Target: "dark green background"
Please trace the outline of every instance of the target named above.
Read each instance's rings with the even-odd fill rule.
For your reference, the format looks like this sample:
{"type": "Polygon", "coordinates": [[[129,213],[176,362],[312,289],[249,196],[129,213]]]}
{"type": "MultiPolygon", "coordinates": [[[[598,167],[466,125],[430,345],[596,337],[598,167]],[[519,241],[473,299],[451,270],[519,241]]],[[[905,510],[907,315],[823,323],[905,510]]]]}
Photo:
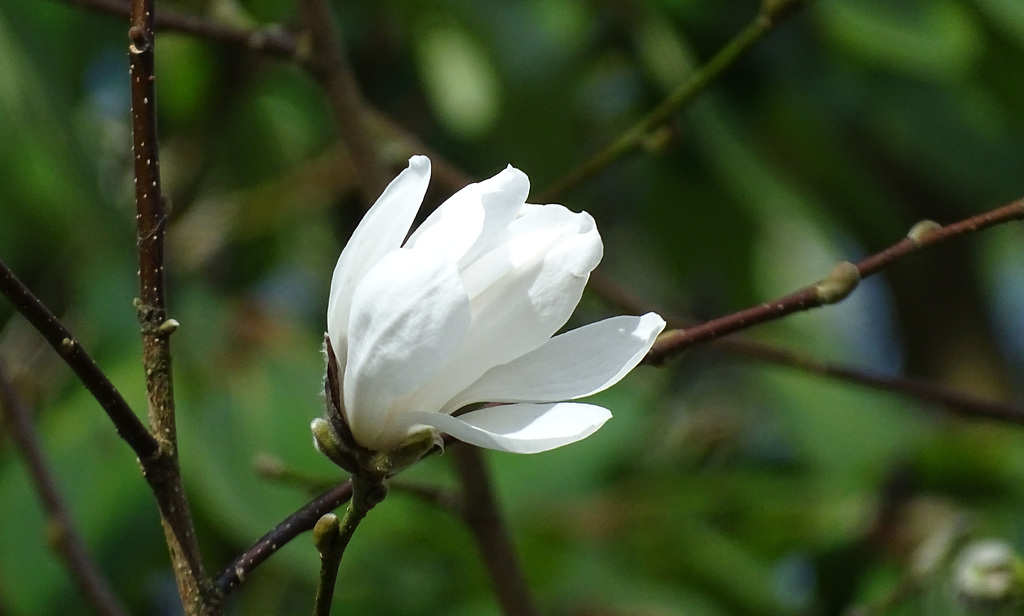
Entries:
{"type": "MultiPolygon", "coordinates": [[[[920,562],[919,546],[954,528],[1024,546],[1024,440],[1018,427],[952,418],[923,403],[744,360],[701,346],[661,369],[643,368],[597,399],[616,415],[599,433],[580,444],[537,456],[489,455],[502,501],[543,613],[571,615],[835,614],[848,605],[884,601],[920,562]]],[[[560,200],[594,216],[606,242],[603,272],[652,304],[703,319],[732,312],[814,282],[841,259],[856,260],[896,242],[920,218],[950,223],[1016,199],[1024,192],[1024,5],[1016,0],[821,0],[781,25],[639,152],[560,200]]],[[[308,423],[321,412],[321,340],[330,272],[361,207],[329,108],[314,81],[295,64],[180,34],[159,34],[156,51],[164,189],[173,202],[168,251],[170,312],[183,326],[173,338],[183,465],[210,570],[217,571],[255,538],[308,499],[308,491],[259,478],[252,461],[263,453],[326,482],[340,476],[311,446],[308,423]]],[[[354,67],[369,101],[473,178],[489,177],[510,162],[528,173],[538,193],[628,127],[755,17],[755,1],[470,1],[335,2],[354,67]]],[[[137,410],[145,407],[137,323],[125,20],[46,0],[5,0],[0,6],[0,256],[72,328],[137,410]]],[[[1018,223],[939,246],[894,265],[840,305],[751,331],[759,339],[873,372],[921,378],[991,400],[1024,405],[1024,231],[1018,223]]],[[[69,372],[6,302],[0,302],[0,352],[35,410],[46,448],[87,542],[134,614],[174,614],[177,599],[154,506],[129,450],[69,372]]],[[[346,614],[492,614],[498,612],[469,534],[452,516],[397,490],[361,527],[341,570],[335,609],[346,614]]],[[[0,614],[88,614],[86,606],[47,546],[43,517],[9,438],[0,434],[0,614]]],[[[256,572],[231,598],[232,614],[302,614],[310,611],[319,557],[305,535],[256,572]]],[[[284,0],[158,0],[168,6],[238,24],[297,23],[294,4],[284,0]]],[[[957,614],[944,566],[936,566],[907,600],[877,611],[895,614],[957,614]]],[[[449,458],[441,456],[409,472],[407,479],[453,487],[449,458]]],[[[589,293],[571,323],[584,323],[618,311],[589,293]]],[[[384,153],[396,171],[411,152],[381,137],[384,153]]],[[[439,183],[427,196],[431,207],[452,191],[439,183]]]]}

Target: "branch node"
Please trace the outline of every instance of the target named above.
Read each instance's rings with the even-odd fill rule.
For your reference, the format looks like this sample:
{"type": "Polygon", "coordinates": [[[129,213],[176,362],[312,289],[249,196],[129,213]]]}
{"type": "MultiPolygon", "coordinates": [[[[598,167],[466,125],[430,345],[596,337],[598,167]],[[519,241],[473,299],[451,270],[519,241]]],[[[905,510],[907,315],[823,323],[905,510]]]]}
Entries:
{"type": "Polygon", "coordinates": [[[907,238],[911,240],[914,244],[920,246],[927,237],[933,233],[942,229],[941,225],[931,220],[922,220],[914,225],[907,234],[907,238]]]}
{"type": "Polygon", "coordinates": [[[70,338],[66,337],[61,340],[59,346],[58,351],[61,356],[66,357],[70,356],[75,350],[77,346],[77,342],[70,338]]]}
{"type": "Polygon", "coordinates": [[[847,261],[843,261],[835,266],[825,278],[814,287],[817,300],[823,304],[834,304],[848,296],[857,286],[860,280],[860,272],[856,265],[847,261]]]}
{"type": "Polygon", "coordinates": [[[150,49],[151,43],[150,36],[143,27],[133,26],[129,30],[128,36],[130,41],[129,52],[136,55],[144,53],[150,49]]]}
{"type": "Polygon", "coordinates": [[[159,334],[161,328],[171,319],[165,320],[157,320],[161,318],[160,310],[155,306],[146,302],[139,298],[136,298],[133,303],[137,311],[137,316],[142,328],[143,334],[159,334]]]}

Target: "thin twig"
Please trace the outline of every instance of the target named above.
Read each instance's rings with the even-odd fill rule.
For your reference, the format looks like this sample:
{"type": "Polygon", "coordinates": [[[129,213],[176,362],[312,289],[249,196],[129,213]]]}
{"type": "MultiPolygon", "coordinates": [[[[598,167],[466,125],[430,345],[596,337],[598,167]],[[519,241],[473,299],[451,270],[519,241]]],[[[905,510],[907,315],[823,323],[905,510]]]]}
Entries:
{"type": "MultiPolygon", "coordinates": [[[[368,160],[366,154],[382,157],[384,151],[392,149],[407,156],[413,154],[423,154],[432,158],[432,176],[438,183],[454,190],[461,188],[470,182],[466,175],[385,114],[355,95],[362,110],[355,114],[347,110],[358,107],[340,100],[349,95],[343,92],[332,105],[340,127],[365,126],[375,139],[388,141],[394,148],[362,148],[362,157],[355,157],[357,150],[351,139],[347,139],[353,152],[353,165],[368,160]]],[[[202,39],[245,48],[258,53],[290,60],[309,66],[317,58],[299,53],[300,47],[292,34],[274,26],[251,29],[212,21],[162,7],[156,14],[156,26],[158,30],[174,31],[192,35],[202,39]]],[[[65,3],[119,16],[127,16],[130,12],[130,0],[58,0],[65,3]]],[[[382,171],[371,174],[379,176],[374,182],[378,188],[364,193],[368,199],[378,195],[388,176],[383,170],[392,162],[402,162],[400,155],[395,161],[387,160],[373,165],[382,171]]],[[[341,81],[352,80],[350,64],[343,54],[341,68],[341,81]]]]}
{"type": "MultiPolygon", "coordinates": [[[[1024,409],[988,401],[954,390],[914,378],[879,375],[849,366],[826,362],[812,356],[737,336],[728,336],[711,341],[714,347],[736,356],[795,369],[821,377],[856,384],[874,389],[903,395],[936,405],[947,412],[963,417],[992,419],[1013,423],[1024,423],[1024,409]]],[[[653,310],[662,315],[673,328],[686,328],[697,324],[692,320],[675,315],[644,302],[599,272],[593,272],[588,287],[611,304],[628,312],[639,314],[653,310]]]]}
{"type": "MultiPolygon", "coordinates": [[[[162,7],[155,16],[155,25],[158,30],[173,31],[195,35],[201,38],[241,47],[276,57],[295,58],[297,46],[294,36],[278,27],[273,26],[257,29],[250,29],[212,21],[177,11],[172,8],[162,7]]],[[[131,13],[131,0],[57,0],[63,3],[121,17],[128,17],[131,13]]]]}
{"type": "Polygon", "coordinates": [[[58,486],[46,461],[28,408],[9,380],[4,369],[0,365],[0,410],[6,417],[11,437],[25,461],[31,481],[47,516],[48,533],[51,544],[93,609],[102,616],[128,616],[126,612],[88,551],[72,520],[58,486]]]}
{"type": "Polygon", "coordinates": [[[593,177],[610,165],[641,146],[651,132],[666,122],[676,113],[691,102],[724,72],[753,47],[785,18],[811,0],[767,0],[762,3],[761,10],[748,26],[727,43],[715,56],[693,74],[689,79],[674,90],[655,108],[611,143],[557,181],[537,198],[539,203],[555,202],[570,191],[593,177]]]}
{"type": "Polygon", "coordinates": [[[730,338],[725,338],[714,341],[717,347],[739,356],[793,368],[815,375],[865,386],[877,390],[909,396],[919,401],[932,404],[952,414],[964,417],[988,419],[1024,425],[1024,409],[979,399],[970,395],[918,379],[874,374],[850,367],[828,363],[811,357],[753,341],[730,338]]]}
{"type": "Polygon", "coordinates": [[[312,40],[312,54],[307,64],[324,89],[343,140],[350,149],[352,163],[356,169],[366,206],[372,204],[387,184],[388,177],[368,125],[366,106],[342,42],[340,32],[335,23],[335,19],[327,0],[300,0],[299,5],[305,26],[312,40]]]}
{"type": "Polygon", "coordinates": [[[772,301],[713,320],[691,328],[671,330],[662,335],[645,358],[644,363],[658,365],[692,345],[711,340],[763,323],[781,318],[793,313],[840,301],[855,287],[859,280],[878,272],[895,261],[926,246],[982,230],[992,226],[1016,220],[1024,220],[1024,198],[1009,204],[944,227],[930,221],[918,222],[903,240],[855,265],[845,262],[837,266],[829,276],[821,282],[772,301]]]}
{"type": "Polygon", "coordinates": [[[339,523],[337,516],[332,513],[325,514],[316,523],[313,530],[314,542],[321,555],[321,570],[314,605],[313,616],[330,616],[330,612],[338,570],[346,549],[359,525],[369,511],[384,499],[388,491],[386,486],[378,481],[368,482],[356,476],[352,481],[353,492],[343,520],[339,523]]]}
{"type": "MultiPolygon", "coordinates": [[[[217,578],[217,585],[225,595],[244,581],[246,575],[257,567],[281,547],[303,532],[310,530],[325,512],[335,509],[351,496],[351,485],[347,482],[315,499],[271,530],[224,569],[217,578]]],[[[491,515],[482,515],[477,511],[471,518],[475,527],[491,537],[505,537],[497,546],[482,546],[486,560],[492,554],[501,559],[487,565],[495,585],[505,589],[521,586],[522,590],[515,598],[511,589],[503,591],[502,603],[515,606],[508,614],[534,614],[535,610],[526,591],[526,585],[505,531],[497,532],[502,526],[490,495],[491,515]],[[510,581],[503,580],[512,571],[510,581]]],[[[388,133],[391,138],[406,143],[420,143],[382,114],[370,109],[367,117],[377,130],[388,133]]],[[[222,36],[229,29],[195,28],[184,22],[168,20],[159,23],[233,44],[246,38],[237,33],[229,37],[222,36]]],[[[459,170],[435,156],[439,174],[450,184],[461,186],[465,177],[459,170]]],[[[97,0],[72,0],[77,3],[88,4],[97,0]]],[[[475,484],[487,486],[486,476],[475,484]]]]}
{"type": "Polygon", "coordinates": [[[158,449],[158,443],[108,378],[65,325],[26,287],[4,263],[0,260],[0,291],[6,296],[13,306],[44,338],[76,375],[105,411],[114,425],[118,435],[128,444],[143,463],[155,456],[158,449]]]}
{"type": "Polygon", "coordinates": [[[885,250],[862,260],[857,266],[863,278],[876,273],[898,259],[927,246],[980,231],[998,225],[1017,220],[1024,220],[1024,198],[955,223],[942,226],[930,221],[924,221],[915,225],[904,239],[885,250]]]}
{"type": "Polygon", "coordinates": [[[253,466],[256,472],[265,479],[301,489],[310,495],[315,495],[323,492],[333,486],[334,482],[287,465],[284,461],[270,454],[258,454],[253,461],[253,466]]]}
{"type": "MultiPolygon", "coordinates": [[[[314,601],[313,616],[330,616],[337,576],[341,561],[343,549],[341,545],[341,527],[338,517],[333,513],[327,513],[319,519],[313,530],[313,539],[321,557],[321,567],[314,601]]],[[[350,505],[349,512],[353,511],[350,505]]]]}
{"type": "Polygon", "coordinates": [[[192,518],[178,463],[176,425],[169,336],[177,328],[177,322],[167,319],[164,273],[164,243],[167,219],[160,181],[158,136],[156,113],[154,55],[154,0],[133,0],[129,33],[130,87],[131,91],[134,170],[140,293],[137,305],[142,334],[143,354],[151,430],[160,445],[160,457],[146,469],[146,477],[158,502],[161,520],[182,602],[187,616],[220,614],[222,610],[219,591],[205,572],[192,518]]]}
{"type": "Polygon", "coordinates": [[[280,523],[258,540],[221,571],[216,580],[218,586],[225,595],[245,581],[246,576],[254,570],[278,550],[299,535],[314,528],[316,523],[323,515],[336,509],[350,499],[352,494],[351,482],[345,481],[325,492],[305,505],[280,523]]]}
{"type": "MultiPolygon", "coordinates": [[[[1015,420],[1019,411],[1012,407],[990,403],[914,379],[876,376],[845,366],[839,366],[759,343],[731,338],[720,340],[719,346],[739,355],[805,370],[820,375],[893,392],[916,396],[940,405],[958,414],[1015,420]]],[[[216,24],[194,17],[177,14],[169,10],[161,10],[157,17],[157,27],[179,31],[230,45],[243,45],[256,51],[281,56],[292,56],[295,49],[294,39],[287,33],[278,33],[280,44],[267,47],[248,43],[259,38],[261,31],[216,24]]],[[[461,170],[448,163],[438,153],[430,153],[425,145],[380,111],[369,107],[367,113],[373,132],[399,144],[402,151],[428,153],[432,159],[436,180],[455,190],[472,181],[461,170]]],[[[598,271],[593,273],[589,288],[614,303],[636,312],[645,312],[649,307],[633,298],[616,297],[621,291],[598,271]]],[[[127,13],[128,0],[64,0],[65,2],[114,13],[127,13]]]]}
{"type": "Polygon", "coordinates": [[[451,448],[454,458],[454,463],[463,489],[462,508],[463,517],[475,538],[494,590],[505,616],[534,616],[538,614],[514,546],[507,528],[499,511],[484,457],[477,447],[460,444],[451,448]]]}

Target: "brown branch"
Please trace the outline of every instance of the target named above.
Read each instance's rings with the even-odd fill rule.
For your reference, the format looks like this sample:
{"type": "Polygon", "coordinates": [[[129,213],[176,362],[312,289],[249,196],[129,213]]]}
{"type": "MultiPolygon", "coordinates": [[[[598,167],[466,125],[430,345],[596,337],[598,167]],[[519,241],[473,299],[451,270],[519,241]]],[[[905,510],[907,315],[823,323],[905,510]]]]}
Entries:
{"type": "Polygon", "coordinates": [[[368,121],[376,137],[387,142],[389,147],[381,150],[394,150],[401,153],[394,162],[404,164],[404,159],[414,154],[422,154],[431,159],[431,183],[444,187],[453,193],[476,180],[448,161],[444,156],[433,150],[396,121],[381,111],[368,105],[366,109],[368,121]]]}
{"type": "Polygon", "coordinates": [[[227,594],[246,580],[246,576],[254,570],[278,550],[300,534],[312,530],[318,520],[325,514],[335,510],[351,498],[352,488],[350,481],[345,481],[325,492],[305,505],[276,526],[258,540],[221,571],[216,580],[217,585],[223,594],[227,594]]]}
{"type": "Polygon", "coordinates": [[[0,410],[6,418],[11,437],[25,462],[32,483],[47,517],[47,532],[50,543],[93,609],[102,616],[128,616],[126,612],[88,551],[72,520],[52,473],[46,461],[28,408],[9,380],[4,369],[0,365],[0,410]]]}
{"type": "MultiPolygon", "coordinates": [[[[158,30],[176,31],[223,44],[243,47],[255,52],[291,60],[308,65],[311,58],[300,57],[298,44],[292,34],[271,26],[253,29],[232,26],[162,8],[156,13],[156,26],[158,30]]],[[[361,100],[362,111],[353,115],[356,123],[363,123],[375,139],[388,142],[388,146],[373,149],[383,157],[384,152],[393,151],[397,153],[394,160],[387,160],[379,164],[378,190],[364,193],[368,199],[376,198],[389,176],[383,170],[392,163],[402,163],[404,157],[414,154],[425,154],[432,160],[432,180],[454,192],[472,181],[465,173],[450,163],[387,115],[361,100]]],[[[127,16],[130,11],[130,0],[58,0],[66,3],[116,15],[127,16]]],[[[350,126],[352,122],[339,120],[340,126],[350,126]]],[[[336,110],[340,106],[331,104],[336,110]]]]}
{"type": "MultiPolygon", "coordinates": [[[[467,516],[474,533],[489,543],[480,547],[503,605],[509,606],[509,614],[536,614],[509,539],[494,505],[487,478],[481,469],[473,472],[470,487],[487,490],[487,506],[476,508],[467,516]]],[[[312,529],[323,514],[336,508],[351,496],[350,485],[346,482],[311,502],[270,531],[225,568],[217,578],[217,585],[225,595],[244,581],[245,576],[298,534],[312,529]]],[[[339,125],[352,127],[353,123],[345,118],[355,118],[354,123],[370,122],[373,131],[402,144],[409,150],[425,151],[421,143],[391,120],[359,100],[346,60],[342,54],[340,64],[326,65],[335,75],[325,75],[325,87],[330,88],[331,78],[339,92],[329,94],[339,125]],[[346,78],[352,86],[346,88],[346,78]]],[[[163,27],[173,28],[231,44],[248,40],[244,32],[235,32],[228,36],[229,28],[199,27],[162,12],[158,22],[163,27]]],[[[455,189],[467,184],[466,175],[434,154],[434,167],[439,180],[455,189]]],[[[330,48],[331,43],[341,49],[337,36],[323,30],[324,24],[332,24],[329,12],[325,20],[323,2],[320,8],[309,9],[307,15],[314,18],[310,24],[320,29],[319,37],[328,44],[327,57],[339,58],[330,48]]],[[[65,0],[85,5],[101,2],[113,4],[114,0],[65,0]]],[[[372,200],[384,183],[378,179],[377,189],[363,192],[372,200]]],[[[365,180],[370,172],[359,171],[365,180]]],[[[275,53],[271,49],[253,49],[275,53]]]]}
{"type": "Polygon", "coordinates": [[[158,443],[112,383],[64,324],[26,287],[4,263],[0,260],[0,291],[6,296],[13,306],[44,338],[76,375],[105,411],[114,425],[118,435],[126,442],[143,462],[154,457],[158,449],[158,443]]]}
{"type": "MultiPolygon", "coordinates": [[[[158,30],[180,32],[195,35],[202,38],[248,49],[275,57],[294,58],[297,52],[296,40],[291,34],[275,26],[258,29],[252,29],[215,22],[177,11],[171,8],[160,8],[155,17],[155,25],[158,30]]],[[[57,0],[63,3],[126,18],[131,15],[131,0],[57,0]]]]}
{"type": "Polygon", "coordinates": [[[837,302],[853,291],[860,279],[875,274],[895,261],[923,247],[972,233],[996,225],[1016,220],[1024,220],[1024,199],[944,227],[928,220],[915,225],[903,240],[855,265],[845,262],[840,264],[822,281],[775,300],[713,320],[691,328],[671,330],[662,335],[645,358],[644,363],[658,365],[668,358],[697,343],[713,340],[758,324],[778,319],[793,313],[837,302]]]}
{"type": "MultiPolygon", "coordinates": [[[[470,182],[466,175],[393,120],[361,99],[357,87],[350,88],[347,84],[355,84],[344,50],[333,36],[328,36],[326,40],[333,40],[342,54],[340,63],[336,67],[342,88],[332,98],[332,106],[339,126],[360,131],[360,124],[376,139],[388,141],[407,156],[416,153],[429,156],[432,161],[432,177],[440,184],[455,190],[461,188],[470,182]]],[[[253,29],[219,23],[162,7],[156,14],[155,24],[158,30],[176,31],[223,44],[241,47],[271,56],[292,60],[311,67],[314,72],[324,70],[311,66],[318,58],[300,57],[299,46],[292,34],[273,26],[253,29]]],[[[130,0],[58,0],[65,3],[120,16],[130,15],[130,0]]],[[[378,188],[364,193],[367,199],[375,199],[390,177],[385,171],[387,164],[373,163],[378,172],[357,170],[362,177],[377,176],[374,182],[378,188]]],[[[354,165],[370,160],[370,156],[380,157],[387,148],[357,148],[349,136],[348,141],[354,165]]]]}
{"type": "Polygon", "coordinates": [[[188,616],[221,614],[220,591],[205,573],[188,501],[182,482],[178,460],[176,426],[169,336],[177,326],[177,322],[167,319],[164,277],[164,243],[167,218],[160,183],[158,138],[156,116],[154,53],[154,0],[133,0],[129,33],[129,48],[135,190],[140,293],[137,305],[142,334],[143,354],[151,430],[160,446],[159,457],[144,468],[145,476],[157,500],[163,528],[183,606],[188,616]]]}
{"type": "MultiPolygon", "coordinates": [[[[826,362],[806,354],[799,353],[741,337],[729,336],[712,341],[714,347],[736,356],[795,369],[825,378],[851,383],[883,391],[909,396],[921,401],[932,403],[955,415],[1004,421],[1010,423],[1024,423],[1024,410],[1014,407],[982,400],[964,393],[913,378],[876,375],[853,367],[826,362]]],[[[649,305],[596,270],[592,274],[588,288],[613,305],[626,311],[638,314],[654,310],[667,320],[670,327],[683,328],[690,327],[693,321],[649,305]]]]}
{"type": "MultiPolygon", "coordinates": [[[[585,181],[603,167],[636,148],[647,134],[688,103],[780,21],[808,0],[766,0],[757,19],[687,82],[674,92],[633,130],[638,132],[624,136],[625,149],[618,151],[615,143],[603,152],[609,159],[599,161],[600,153],[547,191],[541,200],[551,200],[585,181]]],[[[1016,421],[1020,413],[1017,409],[985,402],[933,385],[911,379],[871,375],[848,367],[832,365],[766,345],[730,338],[716,340],[717,344],[732,352],[752,358],[797,368],[828,377],[913,396],[939,404],[958,414],[1016,421]]],[[[184,32],[231,45],[239,45],[274,56],[295,58],[297,45],[290,35],[280,32],[266,44],[257,44],[265,31],[236,28],[162,10],[157,17],[157,27],[184,32]]],[[[914,240],[906,240],[858,265],[862,276],[870,275],[893,259],[928,244],[945,239],[947,234],[960,234],[1021,217],[1014,214],[1004,220],[1004,213],[997,210],[944,228],[940,235],[927,234],[914,240]],[[965,230],[958,229],[960,224],[975,227],[965,230]]],[[[424,145],[388,117],[371,107],[365,108],[372,131],[377,135],[395,142],[404,150],[410,152],[426,152],[424,145]]],[[[275,542],[278,536],[286,542],[294,536],[275,529],[266,535],[267,543],[258,543],[236,560],[245,564],[252,555],[266,554],[239,569],[244,575],[284,543],[275,542]]],[[[465,174],[434,153],[432,159],[439,181],[458,189],[467,183],[465,174]]],[[[123,14],[128,3],[118,0],[63,0],[69,3],[123,14]]],[[[751,311],[723,318],[732,321],[733,332],[763,321],[749,321],[751,311]]],[[[239,583],[228,568],[217,579],[221,588],[227,590],[239,583]]],[[[769,320],[785,315],[772,313],[775,302],[752,310],[769,320]]],[[[706,328],[705,339],[715,339],[726,334],[708,327],[723,320],[717,320],[699,327],[706,328]]],[[[662,342],[660,340],[647,361],[654,364],[662,342]]],[[[601,286],[601,278],[598,271],[592,278],[592,286],[601,286]]],[[[318,516],[296,533],[311,529],[318,516]]],[[[798,303],[808,298],[798,296],[789,300],[798,303]]],[[[1019,204],[1012,204],[1005,207],[1015,211],[1019,204]]],[[[815,307],[805,302],[804,309],[815,307]]],[[[613,298],[619,304],[623,298],[613,298]]],[[[608,297],[606,290],[599,292],[608,297]]]]}
{"type": "Polygon", "coordinates": [[[808,356],[791,352],[768,345],[746,340],[725,338],[715,341],[716,346],[734,354],[757,360],[798,369],[819,376],[869,387],[877,390],[906,395],[920,401],[933,404],[956,416],[996,420],[1009,423],[1024,425],[1024,409],[987,401],[954,390],[916,379],[873,374],[851,367],[827,363],[808,356]]]}
{"type": "Polygon", "coordinates": [[[811,0],[764,0],[759,12],[749,25],[725,45],[716,55],[673,91],[655,108],[610,144],[561,178],[538,197],[539,204],[557,201],[568,192],[592,178],[608,166],[641,147],[653,131],[670,120],[673,115],[690,103],[711,84],[727,69],[732,66],[782,21],[811,0]]]}
{"type": "Polygon", "coordinates": [[[966,235],[986,229],[990,227],[1017,220],[1024,220],[1024,198],[1011,203],[952,224],[942,226],[930,221],[924,221],[915,225],[903,240],[883,251],[865,259],[858,264],[862,278],[876,273],[894,261],[921,248],[953,238],[966,235]]]}
{"type": "Polygon", "coordinates": [[[388,177],[368,125],[367,109],[342,42],[332,11],[326,0],[300,0],[299,5],[305,26],[312,40],[312,55],[307,63],[313,74],[321,83],[344,141],[350,149],[352,163],[356,169],[366,206],[371,205],[387,184],[388,177]]]}
{"type": "MultiPolygon", "coordinates": [[[[347,141],[353,151],[353,164],[367,167],[357,169],[361,178],[369,178],[363,195],[372,203],[389,178],[379,160],[380,148],[373,148],[366,134],[395,141],[408,153],[428,154],[433,161],[434,174],[441,183],[453,188],[460,188],[468,183],[465,174],[439,156],[430,152],[421,142],[385,115],[363,101],[335,27],[329,8],[322,0],[303,0],[311,7],[305,11],[309,29],[321,46],[312,58],[301,56],[295,37],[289,33],[273,27],[253,29],[218,23],[164,8],[156,14],[157,29],[191,34],[204,39],[241,47],[272,56],[295,60],[310,67],[326,84],[328,79],[334,79],[336,86],[326,87],[337,124],[348,131],[347,141]]],[[[689,80],[668,96],[663,103],[613,144],[567,175],[537,198],[539,203],[551,201],[587,180],[603,168],[642,144],[649,133],[690,102],[784,18],[811,0],[765,0],[759,14],[748,27],[736,37],[689,80]]],[[[128,15],[131,0],[58,0],[65,3],[117,15],[128,15]]]]}
{"type": "Polygon", "coordinates": [[[535,616],[538,612],[534,603],[513,543],[499,511],[496,499],[486,467],[486,461],[480,449],[468,445],[458,444],[450,449],[454,457],[454,464],[463,489],[461,513],[475,538],[492,585],[505,616],[535,616]]]}

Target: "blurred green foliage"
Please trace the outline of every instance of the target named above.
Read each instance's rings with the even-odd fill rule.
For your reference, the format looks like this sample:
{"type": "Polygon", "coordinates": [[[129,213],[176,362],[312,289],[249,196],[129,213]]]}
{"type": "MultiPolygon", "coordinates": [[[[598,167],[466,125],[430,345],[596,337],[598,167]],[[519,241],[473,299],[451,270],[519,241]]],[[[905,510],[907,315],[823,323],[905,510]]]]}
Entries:
{"type": "MultiPolygon", "coordinates": [[[[958,614],[943,565],[926,567],[924,546],[954,546],[960,534],[1000,536],[1024,548],[1024,440],[1018,427],[951,418],[915,401],[733,357],[711,348],[694,349],[664,369],[642,369],[600,399],[616,416],[602,431],[578,445],[536,456],[490,455],[499,491],[538,601],[549,614],[837,614],[854,604],[885,614],[958,614]]],[[[920,218],[947,223],[1018,198],[1024,187],[1024,5],[1014,0],[821,0],[782,24],[649,144],[562,200],[594,215],[606,241],[604,272],[652,304],[706,319],[767,300],[822,277],[837,260],[859,258],[895,242],[920,218]]],[[[340,476],[310,445],[309,420],[321,412],[323,312],[333,263],[359,216],[359,198],[331,114],[317,84],[296,64],[180,33],[164,33],[156,44],[164,190],[173,202],[169,244],[170,307],[182,326],[174,338],[182,460],[210,570],[214,572],[311,496],[308,490],[263,479],[252,464],[262,454],[326,482],[340,476]]],[[[754,1],[395,1],[334,3],[367,100],[473,177],[488,177],[510,162],[529,174],[538,193],[638,119],[756,15],[754,1]]],[[[125,20],[48,0],[5,0],[0,7],[0,256],[71,327],[138,411],[145,407],[136,322],[125,20]]],[[[1024,405],[1024,231],[1019,224],[949,243],[899,263],[838,306],[757,329],[758,339],[878,373],[917,376],[988,399],[1024,405]]],[[[11,307],[0,301],[0,354],[35,410],[48,454],[87,542],[133,613],[175,614],[177,599],[153,504],[134,462],[93,401],[11,307]]],[[[469,534],[452,516],[398,490],[362,526],[340,571],[338,613],[490,615],[498,611],[469,534]]],[[[86,613],[88,609],[46,544],[46,524],[10,439],[0,435],[0,614],[86,613]]],[[[246,580],[231,598],[232,614],[308,613],[319,560],[307,536],[299,538],[246,580]]],[[[157,4],[240,24],[297,24],[294,3],[281,0],[160,0],[157,4]]],[[[443,455],[408,472],[406,481],[455,487],[443,455]]],[[[616,311],[594,294],[578,310],[578,323],[616,311]]],[[[409,153],[390,146],[385,152],[397,170],[409,153]]],[[[450,191],[437,185],[427,196],[433,206],[450,191]]]]}

